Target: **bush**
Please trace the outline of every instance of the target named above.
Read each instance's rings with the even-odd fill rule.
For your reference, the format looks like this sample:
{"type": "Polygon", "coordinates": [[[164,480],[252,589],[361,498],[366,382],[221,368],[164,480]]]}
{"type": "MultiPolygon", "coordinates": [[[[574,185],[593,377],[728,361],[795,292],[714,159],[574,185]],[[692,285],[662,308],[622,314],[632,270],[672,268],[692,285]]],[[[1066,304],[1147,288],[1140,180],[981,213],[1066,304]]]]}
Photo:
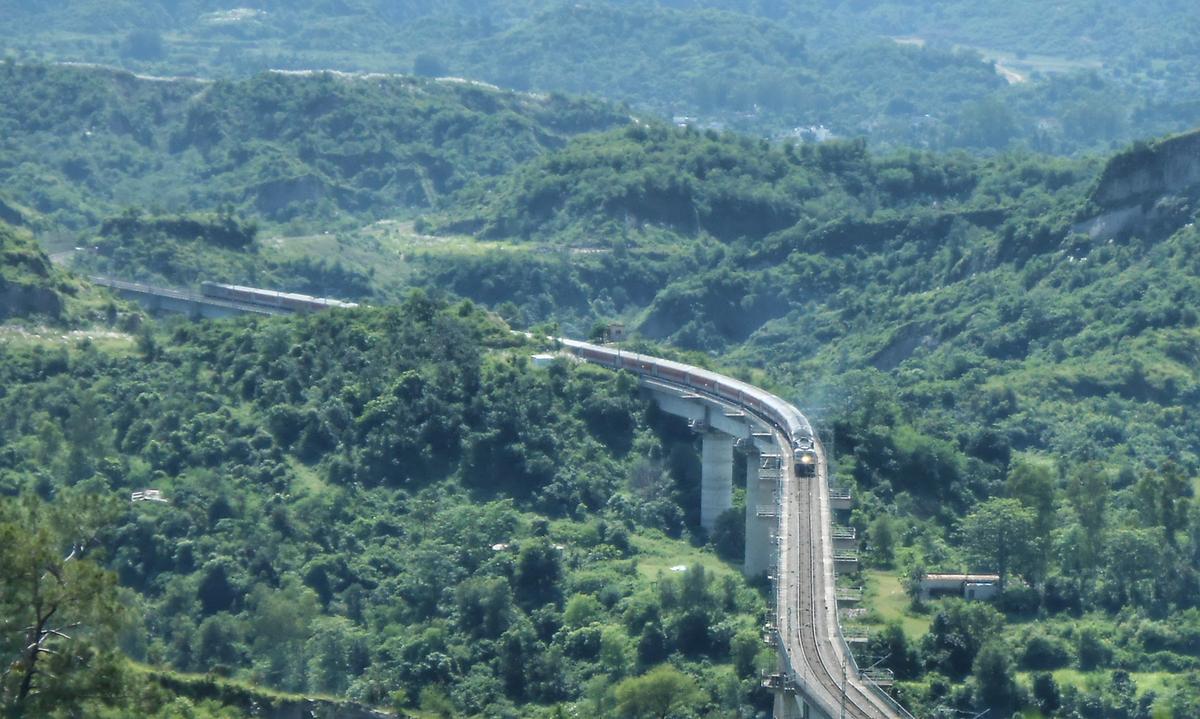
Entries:
{"type": "Polygon", "coordinates": [[[1021,663],[1024,668],[1034,670],[1047,670],[1060,668],[1068,665],[1071,658],[1071,652],[1069,646],[1060,639],[1039,633],[1031,636],[1026,641],[1021,658],[1021,663]]]}
{"type": "Polygon", "coordinates": [[[1080,629],[1077,641],[1077,648],[1079,668],[1086,671],[1107,665],[1112,659],[1112,648],[1095,627],[1091,626],[1086,626],[1080,629]]]}
{"type": "Polygon", "coordinates": [[[1037,591],[1030,587],[1017,586],[1008,588],[997,598],[996,605],[1005,614],[1030,615],[1036,612],[1040,604],[1040,597],[1037,591]]]}

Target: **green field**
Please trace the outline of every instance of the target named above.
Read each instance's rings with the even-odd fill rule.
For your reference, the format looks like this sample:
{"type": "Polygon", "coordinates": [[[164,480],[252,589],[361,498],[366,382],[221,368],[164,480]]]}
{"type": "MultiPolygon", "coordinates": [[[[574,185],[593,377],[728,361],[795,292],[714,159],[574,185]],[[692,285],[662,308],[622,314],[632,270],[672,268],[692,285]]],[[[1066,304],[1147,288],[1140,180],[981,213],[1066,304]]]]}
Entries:
{"type": "MultiPolygon", "coordinates": [[[[1086,672],[1070,668],[1054,670],[1051,674],[1060,687],[1073,686],[1082,690],[1091,685],[1107,685],[1111,683],[1111,671],[1090,671],[1086,672]]],[[[1173,688],[1175,676],[1167,672],[1130,672],[1129,675],[1136,685],[1138,694],[1142,695],[1149,691],[1159,695],[1165,694],[1173,688]]],[[[1018,672],[1020,679],[1028,684],[1032,676],[1032,672],[1018,672]]]]}
{"type": "Polygon", "coordinates": [[[911,602],[905,591],[900,578],[890,571],[876,570],[869,570],[862,573],[865,579],[865,589],[864,606],[869,610],[867,619],[882,623],[899,622],[909,639],[915,641],[927,633],[931,622],[930,616],[917,614],[911,610],[911,602]]]}
{"type": "Polygon", "coordinates": [[[632,537],[633,543],[637,550],[637,570],[643,577],[652,578],[661,574],[671,574],[672,567],[701,565],[709,572],[718,576],[736,572],[737,568],[721,560],[709,551],[694,547],[681,540],[674,540],[659,532],[649,531],[632,537]]]}

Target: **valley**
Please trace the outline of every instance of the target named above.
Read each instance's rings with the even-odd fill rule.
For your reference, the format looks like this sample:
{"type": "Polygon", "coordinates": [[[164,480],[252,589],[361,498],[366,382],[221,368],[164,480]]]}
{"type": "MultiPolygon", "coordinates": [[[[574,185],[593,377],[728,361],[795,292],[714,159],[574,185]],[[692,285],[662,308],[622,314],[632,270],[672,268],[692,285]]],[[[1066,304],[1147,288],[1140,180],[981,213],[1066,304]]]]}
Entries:
{"type": "Polygon", "coordinates": [[[264,4],[253,8],[132,0],[102,16],[89,1],[57,11],[14,0],[0,71],[0,429],[0,715],[234,719],[252,716],[708,718],[954,716],[1181,718],[1200,714],[1200,419],[1200,167],[1186,21],[1169,0],[1139,14],[1079,0],[1042,12],[1032,5],[650,2],[264,4]],[[184,299],[232,285],[346,301],[309,314],[234,302],[203,320],[137,304],[125,282],[155,285],[184,299]],[[810,478],[798,455],[820,457],[810,478]]]}

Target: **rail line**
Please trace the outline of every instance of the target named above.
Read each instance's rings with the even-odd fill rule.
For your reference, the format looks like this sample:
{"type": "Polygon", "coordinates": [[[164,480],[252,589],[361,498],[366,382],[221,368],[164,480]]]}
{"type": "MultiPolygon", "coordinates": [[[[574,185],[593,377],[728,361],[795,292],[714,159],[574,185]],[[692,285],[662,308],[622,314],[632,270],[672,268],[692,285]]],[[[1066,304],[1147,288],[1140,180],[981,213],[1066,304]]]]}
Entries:
{"type": "MultiPolygon", "coordinates": [[[[855,683],[849,682],[850,668],[842,663],[851,661],[848,656],[836,657],[832,636],[825,642],[816,633],[820,622],[813,620],[819,610],[826,615],[826,627],[831,610],[836,623],[836,603],[831,609],[826,596],[818,596],[818,590],[826,585],[818,575],[817,546],[824,546],[823,535],[824,516],[818,485],[827,480],[825,454],[820,450],[816,482],[808,483],[808,492],[798,482],[794,484],[797,496],[796,517],[805,516],[808,538],[797,557],[799,564],[798,573],[808,579],[806,596],[799,596],[797,600],[802,609],[807,599],[809,618],[800,622],[799,635],[806,658],[817,657],[823,686],[836,700],[837,715],[868,719],[887,715],[871,711],[871,698],[855,683]],[[814,534],[823,541],[814,541],[814,534]]],[[[798,533],[801,538],[806,534],[802,527],[798,533]]],[[[798,592],[805,592],[805,587],[797,587],[798,592]]]]}
{"type": "Polygon", "coordinates": [[[822,714],[833,719],[912,719],[912,715],[865,676],[861,676],[839,629],[833,586],[833,560],[829,503],[827,459],[807,420],[796,408],[769,392],[732,378],[681,363],[560,338],[559,345],[584,360],[619,370],[627,370],[748,413],[770,428],[783,458],[777,495],[780,508],[776,534],[779,550],[774,580],[776,634],[786,679],[822,714]],[[797,436],[805,436],[815,446],[818,460],[815,476],[801,477],[796,474],[793,447],[797,436]]]}

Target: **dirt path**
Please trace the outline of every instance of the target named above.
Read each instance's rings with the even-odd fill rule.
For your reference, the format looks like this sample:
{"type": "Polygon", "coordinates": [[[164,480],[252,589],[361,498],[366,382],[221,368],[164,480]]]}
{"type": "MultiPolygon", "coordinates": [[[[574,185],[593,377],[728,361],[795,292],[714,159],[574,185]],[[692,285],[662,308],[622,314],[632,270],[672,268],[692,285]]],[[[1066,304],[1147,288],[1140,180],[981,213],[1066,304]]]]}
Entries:
{"type": "Polygon", "coordinates": [[[997,60],[994,64],[996,71],[1010,84],[1018,84],[1028,82],[1028,77],[1012,69],[1007,67],[997,60]]]}

